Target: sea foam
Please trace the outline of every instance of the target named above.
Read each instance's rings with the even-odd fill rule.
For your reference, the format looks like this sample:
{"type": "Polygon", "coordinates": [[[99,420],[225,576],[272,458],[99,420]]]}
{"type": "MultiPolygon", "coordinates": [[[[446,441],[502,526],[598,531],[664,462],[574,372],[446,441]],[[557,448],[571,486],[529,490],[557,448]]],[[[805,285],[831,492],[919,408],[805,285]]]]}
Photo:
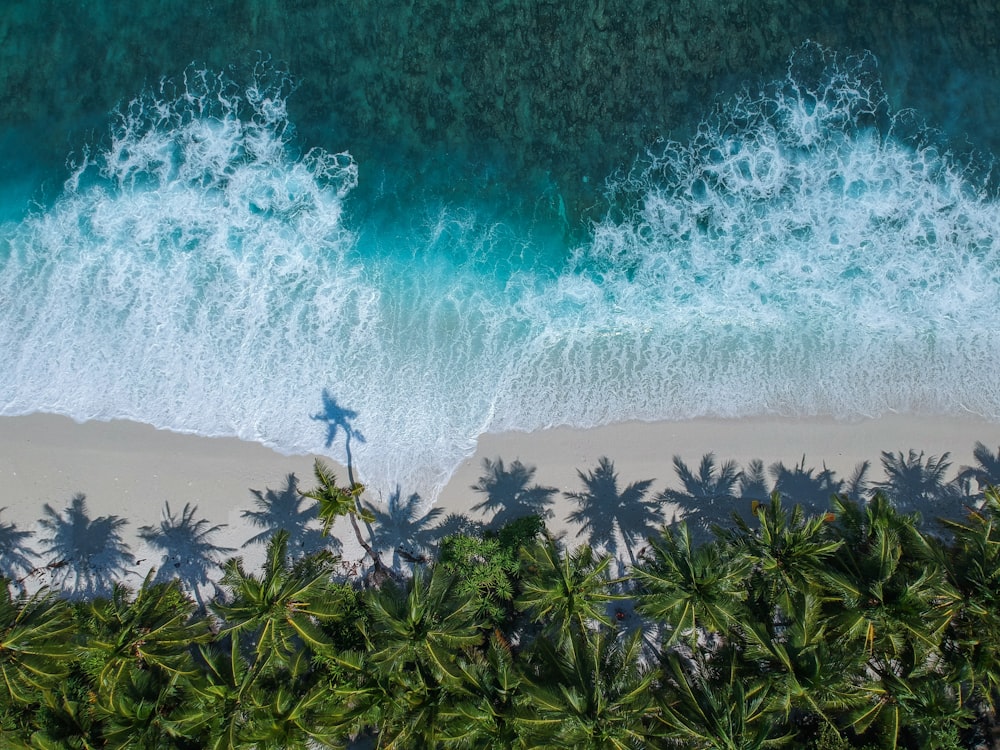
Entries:
{"type": "Polygon", "coordinates": [[[843,59],[810,44],[794,57],[786,79],[723,101],[689,141],[666,143],[609,183],[610,210],[578,247],[541,248],[526,221],[495,222],[489,206],[424,202],[387,219],[349,210],[360,171],[351,156],[314,149],[301,154],[285,108],[290,83],[268,68],[240,87],[226,77],[192,69],[174,88],[167,83],[121,108],[105,141],[79,154],[57,202],[19,222],[3,225],[0,261],[0,413],[52,411],[83,419],[130,418],[170,429],[259,441],[286,452],[315,451],[345,459],[347,427],[353,464],[376,492],[418,492],[431,501],[482,432],[700,416],[827,415],[848,419],[897,411],[976,414],[1000,420],[995,354],[1000,343],[1000,209],[968,165],[942,150],[913,114],[890,112],[870,57],[843,59]]]}

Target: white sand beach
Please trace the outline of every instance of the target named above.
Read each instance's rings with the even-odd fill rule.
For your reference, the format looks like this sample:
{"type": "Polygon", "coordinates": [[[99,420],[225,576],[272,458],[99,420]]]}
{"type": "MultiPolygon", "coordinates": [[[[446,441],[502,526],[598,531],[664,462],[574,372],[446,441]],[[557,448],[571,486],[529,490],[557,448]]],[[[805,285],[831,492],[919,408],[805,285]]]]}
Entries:
{"type": "MultiPolygon", "coordinates": [[[[233,439],[183,435],[125,421],[77,423],[62,416],[37,414],[0,420],[0,521],[36,531],[46,503],[59,513],[75,495],[85,494],[90,517],[115,515],[128,520],[121,533],[138,561],[130,579],[137,583],[150,566],[160,565],[163,558],[137,537],[139,527],[159,524],[166,502],[176,515],[189,502],[210,525],[225,525],[210,541],[246,556],[248,564],[261,558],[262,545],[242,546],[261,531],[240,514],[254,505],[258,495],[294,502],[293,474],[302,489],[312,488],[312,456],[284,456],[262,446],[233,439]]],[[[818,470],[825,466],[844,478],[864,459],[873,462],[870,479],[881,479],[880,452],[915,449],[936,456],[951,452],[950,478],[962,464],[971,464],[973,445],[980,440],[993,450],[1000,444],[1000,425],[974,418],[895,416],[849,423],[823,419],[698,420],[682,422],[626,423],[585,430],[557,428],[529,434],[511,433],[482,435],[475,454],[461,464],[435,504],[444,513],[470,513],[470,507],[485,499],[471,488],[483,473],[483,459],[501,459],[508,465],[517,460],[537,469],[531,481],[558,489],[551,529],[573,533],[564,519],[574,506],[561,493],[583,489],[577,470],[589,471],[605,456],[613,460],[622,484],[651,479],[650,494],[678,485],[671,460],[676,453],[694,470],[703,454],[713,452],[719,461],[733,459],[742,467],[755,457],[769,466],[780,460],[789,468],[801,462],[818,470]]],[[[335,528],[345,562],[359,558],[361,552],[345,523],[335,528]]],[[[368,498],[378,507],[386,498],[368,498]]],[[[337,475],[346,481],[347,473],[341,468],[337,475]]]]}

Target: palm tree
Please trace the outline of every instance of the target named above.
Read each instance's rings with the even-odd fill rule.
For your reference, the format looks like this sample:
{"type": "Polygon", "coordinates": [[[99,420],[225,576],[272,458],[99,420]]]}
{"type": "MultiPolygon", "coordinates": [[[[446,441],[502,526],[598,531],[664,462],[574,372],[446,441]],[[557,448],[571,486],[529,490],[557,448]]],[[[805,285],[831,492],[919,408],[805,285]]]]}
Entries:
{"type": "Polygon", "coordinates": [[[116,584],[110,597],[95,599],[80,606],[88,626],[83,649],[85,668],[92,676],[100,692],[113,702],[119,687],[124,684],[131,673],[138,671],[161,676],[163,683],[172,684],[179,678],[193,676],[195,669],[190,648],[195,644],[207,641],[210,635],[207,620],[193,618],[195,604],[182,593],[178,580],[154,584],[152,570],[135,595],[123,584],[116,584]]]}
{"type": "Polygon", "coordinates": [[[134,559],[119,532],[127,524],[126,520],[113,515],[89,519],[84,494],[76,494],[63,512],[57,512],[48,503],[43,506],[46,516],[38,524],[51,535],[40,539],[43,545],[42,554],[50,556],[47,568],[51,570],[53,582],[68,594],[79,597],[91,597],[110,592],[114,578],[124,576],[128,566],[134,565],[134,559]]]}
{"type": "Polygon", "coordinates": [[[831,519],[828,515],[806,517],[801,505],[795,505],[790,514],[783,506],[781,494],[776,489],[768,504],[759,504],[755,506],[756,528],[752,528],[739,516],[734,515],[735,528],[721,533],[721,539],[734,546],[736,553],[750,562],[761,584],[755,588],[764,596],[764,605],[768,615],[773,615],[775,606],[790,612],[791,600],[795,595],[820,588],[827,559],[840,548],[844,541],[831,537],[828,527],[831,519]]]}
{"type": "Polygon", "coordinates": [[[477,648],[483,641],[481,623],[476,619],[474,604],[467,598],[459,598],[456,578],[437,566],[429,568],[418,568],[405,588],[394,581],[378,590],[371,590],[366,600],[369,622],[366,633],[370,644],[369,655],[374,684],[362,682],[361,697],[356,697],[379,732],[380,742],[389,747],[434,747],[449,734],[446,728],[451,719],[449,712],[464,677],[460,665],[469,650],[477,648]]]}
{"type": "Polygon", "coordinates": [[[686,524],[682,522],[677,528],[664,527],[658,536],[651,539],[643,562],[633,569],[633,576],[639,587],[637,611],[654,619],[670,628],[665,643],[670,646],[684,639],[694,647],[704,633],[725,634],[740,620],[746,596],[744,584],[751,563],[746,557],[730,554],[726,547],[716,541],[695,545],[686,524]]]}
{"type": "Polygon", "coordinates": [[[772,681],[752,675],[737,649],[724,648],[709,657],[705,651],[696,650],[689,659],[675,650],[666,652],[664,670],[667,686],[661,701],[659,718],[669,739],[683,747],[695,750],[760,750],[788,745],[794,734],[780,734],[781,729],[779,697],[772,681]]]}
{"type": "Polygon", "coordinates": [[[594,631],[576,629],[569,638],[557,643],[544,638],[535,641],[521,701],[529,713],[520,721],[529,747],[563,747],[624,750],[647,746],[663,729],[653,719],[659,712],[651,689],[658,672],[641,664],[641,635],[638,631],[626,637],[603,625],[594,631]]]}
{"type": "Polygon", "coordinates": [[[653,532],[662,519],[659,500],[644,497],[653,480],[634,481],[619,492],[618,477],[612,461],[606,457],[601,457],[595,470],[584,473],[578,470],[578,475],[585,486],[584,491],[564,493],[566,497],[577,504],[578,508],[568,516],[568,520],[580,526],[577,536],[587,535],[591,547],[606,549],[613,556],[617,557],[619,539],[623,542],[632,565],[636,563],[632,548],[635,537],[644,538],[653,532]]]}
{"type": "Polygon", "coordinates": [[[473,604],[469,599],[458,595],[458,580],[438,565],[428,569],[418,568],[406,587],[394,583],[368,597],[366,603],[371,620],[367,635],[373,647],[370,658],[387,673],[392,674],[414,668],[422,669],[440,678],[454,673],[449,663],[464,649],[479,645],[484,640],[473,604]]]}
{"type": "Polygon", "coordinates": [[[927,660],[918,652],[908,651],[892,657],[882,654],[868,661],[868,673],[875,678],[867,680],[864,689],[871,697],[848,715],[849,726],[858,733],[864,733],[875,727],[884,747],[896,748],[901,744],[905,747],[932,748],[936,750],[950,750],[959,746],[959,734],[971,724],[971,713],[962,700],[960,689],[947,681],[935,662],[927,660]]]}
{"type": "MultiPolygon", "coordinates": [[[[17,580],[34,570],[33,553],[30,547],[26,544],[26,540],[32,536],[34,532],[18,530],[15,523],[0,523],[0,576],[5,577],[9,580],[17,580]]],[[[1,513],[7,508],[0,508],[1,513]]]]}
{"type": "Polygon", "coordinates": [[[260,577],[247,573],[240,558],[232,558],[225,563],[221,586],[228,591],[228,603],[215,603],[212,608],[223,621],[218,637],[230,637],[235,662],[237,653],[244,644],[251,659],[252,673],[246,684],[250,684],[261,672],[270,667],[287,666],[303,648],[320,654],[331,647],[331,641],[319,626],[325,621],[334,621],[339,618],[341,593],[330,579],[336,560],[327,550],[289,564],[287,558],[288,533],[280,530],[269,542],[263,571],[260,577]]]}
{"type": "Polygon", "coordinates": [[[179,579],[195,598],[200,608],[205,606],[201,593],[201,587],[210,584],[210,572],[218,567],[218,556],[236,551],[234,549],[213,544],[209,539],[226,525],[210,525],[207,519],[194,520],[197,507],[186,503],[179,519],[172,514],[168,501],[164,506],[162,519],[158,527],[148,525],[140,527],[139,537],[162,552],[161,564],[155,573],[154,582],[166,582],[170,580],[179,579]]]}
{"type": "Polygon", "coordinates": [[[720,518],[728,517],[733,508],[736,497],[735,490],[741,474],[734,461],[727,461],[716,467],[714,453],[703,454],[697,473],[693,472],[677,454],[673,458],[674,469],[683,486],[683,491],[667,489],[657,496],[660,502],[669,502],[679,505],[684,512],[683,519],[700,530],[708,529],[710,524],[720,518]]]}
{"type": "Polygon", "coordinates": [[[561,643],[567,641],[573,632],[586,630],[593,624],[612,625],[606,611],[607,604],[625,597],[609,593],[614,582],[607,576],[612,557],[605,555],[598,558],[589,546],[584,545],[571,552],[563,552],[551,536],[547,535],[543,541],[533,544],[522,551],[522,569],[521,592],[515,602],[516,609],[527,613],[532,622],[542,623],[549,634],[561,643]]]}
{"type": "Polygon", "coordinates": [[[828,635],[821,594],[808,588],[788,594],[782,618],[749,618],[743,622],[741,628],[748,657],[764,667],[764,672],[774,682],[774,706],[782,710],[787,721],[795,710],[820,717],[835,729],[837,719],[847,711],[866,703],[867,695],[860,687],[865,677],[865,657],[859,650],[844,647],[828,635]]]}
{"type": "Polygon", "coordinates": [[[877,493],[863,509],[845,498],[837,498],[834,503],[837,521],[832,530],[844,543],[831,558],[823,579],[830,592],[841,603],[831,635],[847,644],[858,644],[870,655],[883,654],[892,659],[909,650],[938,658],[942,635],[952,616],[951,603],[958,597],[945,578],[929,541],[917,530],[915,517],[898,514],[885,496],[877,493]]]}
{"type": "Polygon", "coordinates": [[[558,492],[557,488],[531,484],[536,471],[536,467],[524,465],[518,458],[507,468],[499,457],[494,461],[484,457],[483,462],[484,473],[471,488],[475,491],[484,494],[487,498],[470,509],[490,515],[490,525],[494,528],[500,528],[508,523],[524,516],[535,515],[545,519],[551,518],[552,512],[549,506],[553,503],[553,496],[558,492]]]}
{"type": "Polygon", "coordinates": [[[986,489],[982,510],[970,512],[967,522],[945,521],[946,527],[953,533],[953,543],[939,546],[940,562],[950,584],[957,593],[946,638],[952,646],[944,651],[954,674],[968,685],[973,703],[986,710],[980,712],[988,723],[993,721],[1000,698],[1000,496],[995,489],[986,489]]]}
{"type": "Polygon", "coordinates": [[[517,706],[521,693],[522,676],[516,666],[510,644],[495,632],[490,638],[484,653],[470,652],[468,660],[459,661],[456,665],[460,673],[460,683],[457,687],[453,701],[442,709],[443,723],[439,741],[443,748],[462,748],[473,747],[485,750],[506,750],[521,746],[525,727],[523,722],[524,714],[517,706]]]}
{"type": "Polygon", "coordinates": [[[254,544],[267,544],[280,530],[288,533],[288,544],[294,557],[302,557],[330,546],[321,531],[313,526],[318,516],[315,504],[303,502],[309,498],[298,490],[295,474],[287,474],[284,488],[280,491],[268,489],[263,492],[259,490],[251,490],[256,508],[242,511],[240,515],[262,531],[245,542],[243,546],[254,544]]]}
{"type": "Polygon", "coordinates": [[[22,706],[38,702],[41,694],[53,692],[58,681],[68,673],[68,663],[74,652],[71,639],[75,630],[66,601],[56,598],[48,589],[43,589],[30,596],[23,594],[15,598],[6,585],[0,592],[0,697],[3,703],[22,706]]]}
{"type": "Polygon", "coordinates": [[[374,517],[371,512],[360,507],[360,498],[364,490],[363,485],[353,481],[349,487],[338,486],[336,475],[326,463],[317,458],[314,463],[314,474],[317,484],[315,488],[307,492],[300,492],[302,497],[314,500],[318,503],[318,515],[323,524],[323,535],[327,534],[337,518],[344,516],[348,517],[359,544],[371,558],[374,566],[373,578],[377,586],[391,575],[378,553],[364,538],[358,524],[358,518],[367,523],[374,522],[374,517]]]}

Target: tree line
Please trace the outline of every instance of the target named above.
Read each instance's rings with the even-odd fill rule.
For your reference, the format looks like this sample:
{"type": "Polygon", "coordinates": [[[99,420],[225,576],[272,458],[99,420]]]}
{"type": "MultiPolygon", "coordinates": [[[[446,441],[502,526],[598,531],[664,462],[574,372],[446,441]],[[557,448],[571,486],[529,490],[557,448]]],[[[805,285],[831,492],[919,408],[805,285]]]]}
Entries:
{"type": "MultiPolygon", "coordinates": [[[[269,535],[263,568],[249,572],[238,556],[223,563],[217,596],[197,602],[179,580],[152,572],[134,589],[117,582],[106,595],[67,597],[52,589],[29,592],[11,580],[0,595],[0,746],[15,748],[293,748],[297,747],[502,748],[965,748],[997,746],[996,705],[1000,688],[1000,497],[992,488],[970,496],[966,514],[930,529],[879,486],[858,497],[843,483],[820,511],[789,503],[778,489],[723,524],[674,522],[662,525],[621,562],[602,545],[573,543],[549,532],[542,514],[508,512],[493,529],[469,524],[442,538],[434,554],[411,559],[408,577],[386,564],[360,525],[377,519],[361,503],[361,485],[343,484],[319,461],[313,488],[299,495],[315,502],[324,535],[337,517],[347,516],[372,563],[368,576],[348,576],[331,549],[294,555],[287,530],[269,535]]],[[[616,476],[609,461],[582,478],[581,506],[616,476]]],[[[732,472],[705,459],[690,484],[725,486],[732,472]]],[[[501,463],[476,486],[488,496],[505,474],[501,463]]],[[[530,511],[530,471],[523,470],[518,496],[530,511]]],[[[641,504],[643,487],[614,491],[641,504]]]]}

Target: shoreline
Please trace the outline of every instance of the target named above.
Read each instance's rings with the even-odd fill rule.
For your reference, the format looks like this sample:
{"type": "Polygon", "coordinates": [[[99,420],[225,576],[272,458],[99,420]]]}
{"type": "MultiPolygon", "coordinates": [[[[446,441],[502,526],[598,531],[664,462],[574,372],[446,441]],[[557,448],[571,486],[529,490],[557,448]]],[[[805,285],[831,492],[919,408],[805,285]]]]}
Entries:
{"type": "MultiPolygon", "coordinates": [[[[140,563],[129,582],[136,586],[158,554],[136,536],[141,525],[159,525],[165,501],[177,516],[188,502],[197,507],[197,517],[226,527],[211,538],[214,544],[234,548],[251,566],[263,559],[263,545],[241,546],[260,530],[240,515],[261,496],[293,503],[297,493],[287,477],[294,473],[302,490],[313,487],[313,455],[283,455],[257,443],[176,433],[129,421],[78,423],[67,417],[40,413],[0,418],[0,516],[0,522],[37,532],[45,503],[60,512],[78,492],[86,496],[90,517],[114,515],[128,520],[122,535],[140,563]]],[[[577,471],[591,472],[604,455],[613,461],[621,488],[632,482],[652,480],[647,496],[679,486],[671,459],[676,453],[695,472],[703,454],[713,452],[718,463],[734,459],[742,470],[752,458],[763,460],[765,468],[780,460],[789,469],[801,463],[819,472],[824,465],[845,479],[863,459],[871,462],[870,479],[883,479],[879,452],[924,451],[927,457],[950,453],[949,480],[961,466],[973,463],[973,444],[981,440],[992,452],[1000,443],[1000,424],[973,417],[895,415],[849,423],[817,418],[698,419],[681,422],[628,422],[588,429],[559,427],[532,433],[485,434],[479,437],[475,454],[460,463],[433,507],[438,519],[455,512],[488,521],[469,509],[486,498],[471,488],[483,475],[483,460],[501,459],[508,469],[517,460],[535,471],[529,483],[555,488],[554,513],[548,527],[573,539],[577,530],[564,518],[575,506],[563,494],[584,489],[577,471]]],[[[361,551],[345,521],[333,528],[346,564],[361,558],[361,551]]],[[[396,530],[384,529],[386,537],[405,533],[405,521],[396,530]]],[[[338,479],[347,482],[346,469],[335,467],[338,479]]],[[[369,498],[370,502],[383,509],[386,498],[369,498]]],[[[383,557],[390,563],[392,550],[383,557]]]]}

